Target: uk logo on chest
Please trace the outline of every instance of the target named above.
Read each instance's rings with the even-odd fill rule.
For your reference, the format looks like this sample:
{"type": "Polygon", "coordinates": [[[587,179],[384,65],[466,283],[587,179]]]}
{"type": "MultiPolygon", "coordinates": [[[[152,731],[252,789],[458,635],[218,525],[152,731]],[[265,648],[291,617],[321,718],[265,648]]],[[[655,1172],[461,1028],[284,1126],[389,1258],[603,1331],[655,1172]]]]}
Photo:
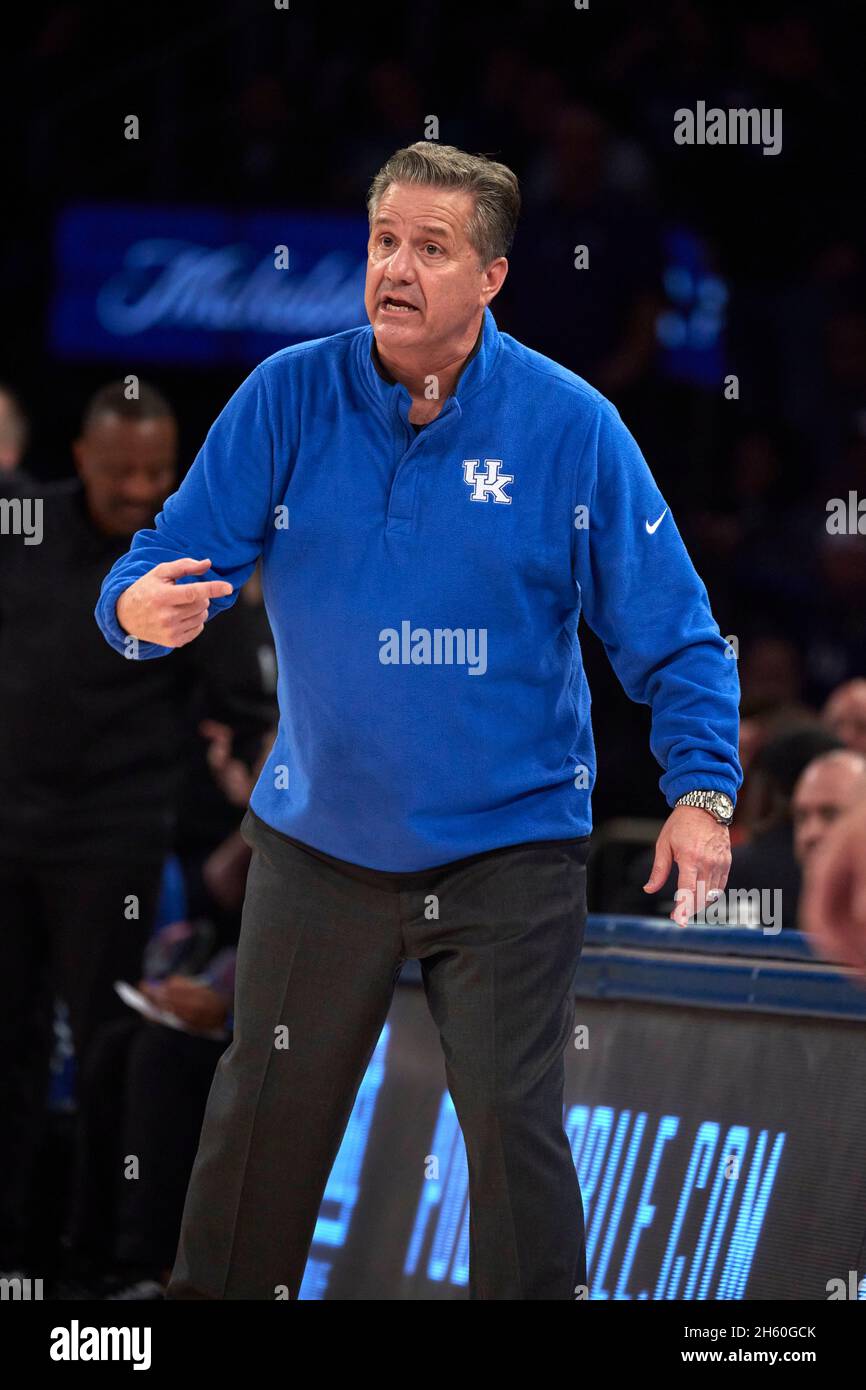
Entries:
{"type": "Polygon", "coordinates": [[[509,504],[514,500],[505,490],[506,485],[514,482],[514,476],[500,472],[502,465],[502,459],[471,459],[463,461],[463,472],[465,484],[472,489],[470,500],[476,502],[486,502],[492,499],[494,503],[509,504]]]}

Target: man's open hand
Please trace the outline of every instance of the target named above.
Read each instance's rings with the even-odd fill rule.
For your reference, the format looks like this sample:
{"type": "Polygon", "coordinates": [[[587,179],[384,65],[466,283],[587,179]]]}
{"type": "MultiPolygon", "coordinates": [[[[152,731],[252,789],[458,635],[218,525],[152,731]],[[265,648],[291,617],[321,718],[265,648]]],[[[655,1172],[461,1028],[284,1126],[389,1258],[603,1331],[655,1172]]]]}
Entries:
{"type": "Polygon", "coordinates": [[[140,640],[171,648],[181,647],[195,639],[204,628],[211,598],[230,595],[234,590],[228,581],[207,581],[180,585],[176,580],[187,575],[205,573],[211,566],[210,559],[183,558],[157,565],[123,592],[117,601],[115,611],[120,626],[130,635],[140,640]]]}
{"type": "Polygon", "coordinates": [[[678,866],[677,904],[669,916],[680,925],[685,925],[691,916],[703,912],[709,894],[725,889],[731,864],[730,836],[728,828],[717,822],[708,812],[696,807],[674,807],[657,840],[652,872],[643,890],[652,894],[665,885],[674,863],[678,866]]]}

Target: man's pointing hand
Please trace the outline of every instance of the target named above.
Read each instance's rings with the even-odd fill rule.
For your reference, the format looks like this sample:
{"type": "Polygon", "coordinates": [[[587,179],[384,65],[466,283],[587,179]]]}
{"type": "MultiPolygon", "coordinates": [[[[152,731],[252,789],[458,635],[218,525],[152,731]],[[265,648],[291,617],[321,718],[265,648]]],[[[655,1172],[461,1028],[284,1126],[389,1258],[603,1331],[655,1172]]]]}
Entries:
{"type": "Polygon", "coordinates": [[[202,632],[207,618],[210,599],[231,595],[233,586],[226,581],[211,581],[183,584],[175,582],[184,576],[205,573],[211,566],[210,559],[183,558],[157,565],[123,592],[117,601],[115,610],[118,622],[127,633],[141,641],[172,648],[180,647],[190,642],[202,632]]]}

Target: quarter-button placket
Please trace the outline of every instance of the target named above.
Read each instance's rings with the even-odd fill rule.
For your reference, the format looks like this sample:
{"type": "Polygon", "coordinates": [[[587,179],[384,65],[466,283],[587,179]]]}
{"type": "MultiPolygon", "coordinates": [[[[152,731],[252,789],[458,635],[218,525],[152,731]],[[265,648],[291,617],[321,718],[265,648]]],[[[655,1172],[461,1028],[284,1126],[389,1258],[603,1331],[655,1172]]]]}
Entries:
{"type": "Polygon", "coordinates": [[[445,402],[439,415],[414,436],[408,420],[408,414],[411,407],[411,397],[406,388],[401,385],[394,388],[393,421],[396,434],[404,439],[408,445],[398,461],[391,486],[388,505],[386,530],[393,533],[409,530],[414,519],[418,472],[418,452],[425,439],[442,426],[455,408],[455,401],[452,396],[445,402]]]}

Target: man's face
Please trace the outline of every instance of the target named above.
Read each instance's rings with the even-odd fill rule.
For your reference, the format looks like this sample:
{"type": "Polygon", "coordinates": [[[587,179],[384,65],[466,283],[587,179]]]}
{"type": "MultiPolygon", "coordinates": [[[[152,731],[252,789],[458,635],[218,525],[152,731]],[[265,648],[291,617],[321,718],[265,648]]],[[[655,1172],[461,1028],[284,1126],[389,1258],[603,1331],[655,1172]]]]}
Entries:
{"type": "Polygon", "coordinates": [[[841,689],[829,699],[824,711],[824,721],[833,733],[848,747],[866,756],[866,681],[858,681],[841,689]]]}
{"type": "Polygon", "coordinates": [[[97,417],[72,447],[76,465],[85,488],[89,511],[99,529],[106,534],[122,536],[150,526],[176,481],[177,431],[171,417],[129,421],[111,413],[97,417]]]}
{"type": "Polygon", "coordinates": [[[508,261],[502,256],[481,270],[478,255],[466,236],[465,226],[474,209],[474,196],[464,191],[407,184],[391,184],[381,198],[372,223],[368,246],[365,305],[380,350],[393,360],[417,360],[458,343],[501,286],[507,272],[508,261]],[[388,299],[411,306],[399,308],[388,299]]]}
{"type": "Polygon", "coordinates": [[[806,767],[796,783],[792,800],[792,813],[795,855],[802,869],[821,846],[831,825],[852,806],[866,795],[866,764],[857,754],[846,754],[820,759],[806,767]]]}

